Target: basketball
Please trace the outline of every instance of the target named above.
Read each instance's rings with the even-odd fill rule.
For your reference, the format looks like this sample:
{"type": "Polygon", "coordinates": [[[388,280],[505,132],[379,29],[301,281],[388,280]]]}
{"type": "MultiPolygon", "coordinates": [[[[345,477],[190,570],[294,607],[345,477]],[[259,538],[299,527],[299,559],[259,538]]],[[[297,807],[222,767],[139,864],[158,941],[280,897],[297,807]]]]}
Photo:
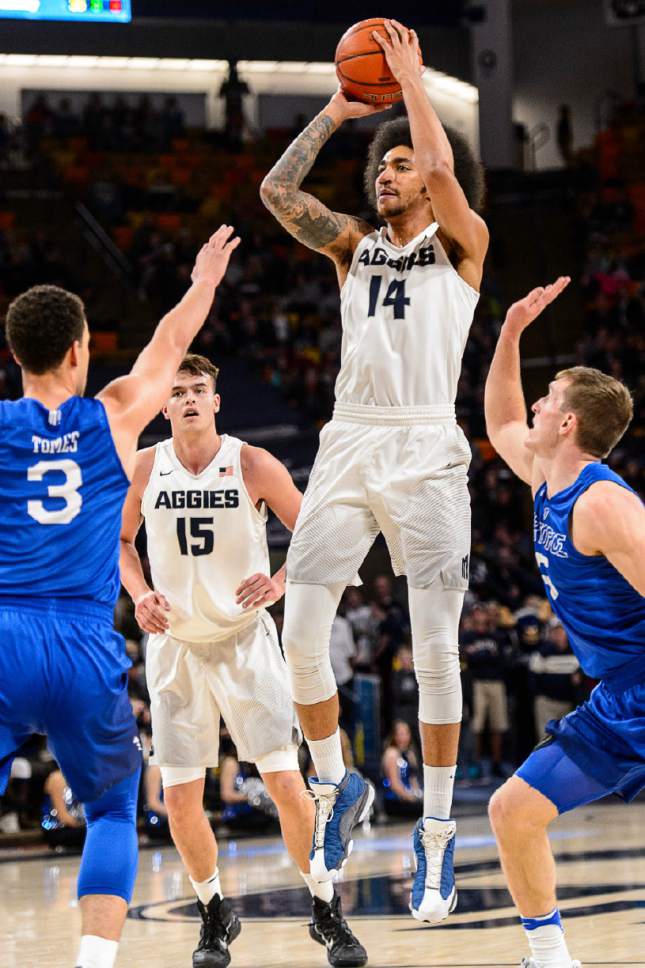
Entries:
{"type": "Polygon", "coordinates": [[[401,100],[402,96],[400,85],[389,69],[382,49],[372,36],[372,32],[376,30],[384,36],[388,37],[383,18],[372,18],[358,22],[345,32],[338,43],[335,54],[336,73],[344,93],[351,99],[370,104],[393,103],[401,100]]]}

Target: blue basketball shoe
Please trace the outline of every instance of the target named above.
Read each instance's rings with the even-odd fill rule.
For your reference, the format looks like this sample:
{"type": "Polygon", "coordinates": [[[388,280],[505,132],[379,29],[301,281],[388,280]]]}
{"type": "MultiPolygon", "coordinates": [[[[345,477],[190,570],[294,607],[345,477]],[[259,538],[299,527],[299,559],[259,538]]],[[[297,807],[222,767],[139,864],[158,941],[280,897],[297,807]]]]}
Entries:
{"type": "Polygon", "coordinates": [[[317,882],[331,881],[345,864],[353,848],[351,833],[354,826],[367,818],[374,799],[374,788],[355,772],[346,771],[344,778],[339,784],[321,782],[315,778],[309,778],[310,792],[315,802],[315,823],[312,847],[310,855],[310,873],[317,882]]]}
{"type": "Polygon", "coordinates": [[[456,824],[454,820],[441,820],[430,817],[420,819],[415,827],[413,835],[413,843],[416,865],[416,871],[411,892],[410,909],[415,919],[433,924],[443,921],[457,906],[457,894],[454,875],[454,855],[456,824]]]}

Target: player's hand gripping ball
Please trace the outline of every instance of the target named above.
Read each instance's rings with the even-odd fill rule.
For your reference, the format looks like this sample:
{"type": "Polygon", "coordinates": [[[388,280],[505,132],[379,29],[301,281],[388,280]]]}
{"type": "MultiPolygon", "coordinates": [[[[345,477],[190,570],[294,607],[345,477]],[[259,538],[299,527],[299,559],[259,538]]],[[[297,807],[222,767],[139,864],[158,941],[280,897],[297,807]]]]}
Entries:
{"type": "Polygon", "coordinates": [[[391,104],[401,100],[402,93],[398,67],[401,61],[405,62],[408,47],[414,49],[413,62],[421,74],[423,67],[422,57],[416,34],[397,22],[378,18],[371,18],[357,23],[348,29],[339,41],[335,55],[336,72],[343,91],[348,98],[374,105],[391,104]],[[382,40],[382,44],[373,36],[375,32],[382,40]]]}

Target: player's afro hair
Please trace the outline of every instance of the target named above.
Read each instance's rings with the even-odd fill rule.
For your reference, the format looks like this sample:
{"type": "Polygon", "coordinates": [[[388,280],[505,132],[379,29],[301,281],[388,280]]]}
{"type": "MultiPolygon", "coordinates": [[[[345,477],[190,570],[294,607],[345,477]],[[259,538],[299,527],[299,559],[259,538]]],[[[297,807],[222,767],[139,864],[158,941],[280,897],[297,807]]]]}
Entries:
{"type": "Polygon", "coordinates": [[[6,335],[9,346],[23,368],[34,374],[42,374],[55,369],[60,365],[73,342],[82,338],[85,322],[85,310],[82,300],[77,296],[59,287],[51,285],[38,285],[31,288],[13,300],[8,309],[6,320],[6,335]]]}
{"type": "MultiPolygon", "coordinates": [[[[382,123],[378,128],[369,146],[367,163],[364,174],[364,188],[370,203],[375,210],[377,204],[375,186],[379,166],[385,154],[398,145],[404,145],[413,148],[409,119],[403,116],[382,123]]],[[[458,132],[451,127],[443,126],[453,151],[455,175],[464,192],[471,209],[479,212],[482,208],[485,190],[484,172],[482,166],[476,159],[466,139],[458,132]]]]}

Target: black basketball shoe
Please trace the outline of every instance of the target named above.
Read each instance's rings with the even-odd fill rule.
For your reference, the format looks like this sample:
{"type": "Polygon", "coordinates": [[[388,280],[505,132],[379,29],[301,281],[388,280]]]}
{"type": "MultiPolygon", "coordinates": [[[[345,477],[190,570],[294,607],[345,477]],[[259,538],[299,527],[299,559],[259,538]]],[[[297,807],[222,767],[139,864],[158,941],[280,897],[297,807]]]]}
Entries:
{"type": "Polygon", "coordinates": [[[240,921],[228,902],[216,894],[206,907],[197,899],[197,904],[202,920],[202,925],[199,944],[193,953],[193,968],[227,968],[231,959],[228,946],[239,936],[241,929],[240,921]]]}
{"type": "Polygon", "coordinates": [[[327,903],[317,897],[313,897],[312,912],[312,920],[309,925],[309,931],[311,938],[327,948],[327,955],[329,963],[334,968],[360,968],[366,964],[368,959],[366,951],[352,932],[344,918],[342,912],[340,896],[335,893],[331,903],[327,903]]]}

